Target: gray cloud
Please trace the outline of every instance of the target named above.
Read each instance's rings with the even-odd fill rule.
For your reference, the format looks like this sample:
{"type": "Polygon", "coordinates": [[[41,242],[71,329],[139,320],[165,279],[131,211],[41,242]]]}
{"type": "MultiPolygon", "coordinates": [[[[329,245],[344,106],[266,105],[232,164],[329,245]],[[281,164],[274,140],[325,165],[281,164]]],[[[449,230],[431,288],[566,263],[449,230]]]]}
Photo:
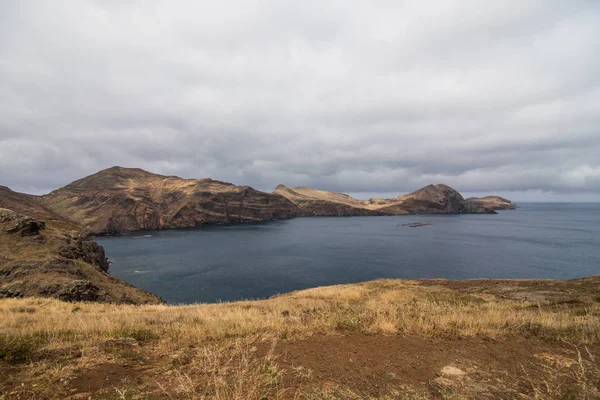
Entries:
{"type": "Polygon", "coordinates": [[[154,172],[199,178],[210,177],[271,191],[279,182],[354,193],[394,193],[410,191],[425,184],[443,182],[467,193],[494,193],[541,199],[582,198],[600,200],[600,118],[600,3],[592,1],[514,0],[494,4],[472,0],[423,2],[269,1],[86,1],[5,1],[0,16],[0,183],[18,190],[42,193],[111,165],[140,167],[154,172]]]}

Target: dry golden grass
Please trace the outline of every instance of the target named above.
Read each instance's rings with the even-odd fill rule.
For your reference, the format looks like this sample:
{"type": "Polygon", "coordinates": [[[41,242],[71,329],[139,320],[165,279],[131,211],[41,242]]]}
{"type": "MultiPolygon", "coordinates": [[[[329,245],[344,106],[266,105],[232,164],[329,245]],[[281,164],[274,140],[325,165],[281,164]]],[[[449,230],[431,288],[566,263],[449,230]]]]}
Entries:
{"type": "Polygon", "coordinates": [[[273,192],[280,194],[295,203],[296,203],[308,200],[321,200],[344,204],[352,207],[365,208],[371,209],[371,205],[366,201],[359,200],[345,194],[309,188],[304,186],[300,187],[288,188],[284,186],[280,186],[273,192]]]}
{"type": "MultiPolygon", "coordinates": [[[[252,357],[256,343],[274,343],[278,340],[298,340],[316,335],[334,335],[351,332],[375,335],[409,335],[452,338],[485,337],[494,339],[522,335],[585,345],[600,344],[600,303],[594,302],[575,307],[553,303],[505,299],[490,293],[469,294],[435,285],[424,285],[415,281],[380,280],[359,284],[316,288],[278,296],[269,300],[182,306],[156,305],[135,306],[82,303],[67,303],[49,299],[5,299],[0,301],[0,361],[29,365],[20,367],[19,380],[30,385],[31,398],[53,398],[55,392],[64,397],[61,384],[86,367],[117,359],[135,363],[152,357],[170,365],[158,383],[164,398],[216,399],[287,398],[277,364],[270,355],[260,358],[252,357]],[[107,340],[133,337],[135,345],[106,347],[107,340]],[[60,354],[76,351],[81,353],[76,361],[60,362],[60,354]]],[[[352,398],[346,389],[330,389],[303,398],[352,398]]],[[[142,388],[115,387],[114,398],[139,398],[142,388]]],[[[405,391],[405,398],[420,398],[421,394],[405,391]]],[[[311,373],[299,371],[307,376],[311,373]]]]}
{"type": "Polygon", "coordinates": [[[200,341],[244,336],[261,333],[276,337],[305,337],[320,333],[347,331],[394,334],[398,333],[427,336],[484,336],[494,338],[505,335],[529,332],[545,338],[580,343],[598,343],[600,339],[600,304],[594,303],[585,308],[553,307],[535,302],[505,300],[489,294],[469,295],[434,286],[423,286],[411,281],[379,280],[360,284],[334,286],[310,289],[276,297],[268,300],[179,306],[161,305],[138,306],[65,303],[48,299],[5,299],[0,302],[0,329],[3,334],[42,335],[57,343],[127,336],[127,332],[143,331],[173,341],[200,341]],[[23,309],[33,310],[26,313],[15,311],[23,309]]]}

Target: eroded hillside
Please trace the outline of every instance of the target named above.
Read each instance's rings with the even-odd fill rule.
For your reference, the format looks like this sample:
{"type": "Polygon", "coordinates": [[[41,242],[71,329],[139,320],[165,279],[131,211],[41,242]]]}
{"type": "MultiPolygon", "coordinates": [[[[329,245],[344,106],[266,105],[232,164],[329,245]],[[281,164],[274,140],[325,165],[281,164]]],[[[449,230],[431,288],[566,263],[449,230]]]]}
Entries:
{"type": "Polygon", "coordinates": [[[213,223],[246,222],[290,218],[296,215],[294,205],[280,196],[258,191],[246,186],[239,186],[209,179],[198,180],[158,175],[137,169],[113,167],[72,183],[41,198],[44,205],[60,215],[67,217],[93,233],[121,233],[134,230],[189,227],[213,223]]]}

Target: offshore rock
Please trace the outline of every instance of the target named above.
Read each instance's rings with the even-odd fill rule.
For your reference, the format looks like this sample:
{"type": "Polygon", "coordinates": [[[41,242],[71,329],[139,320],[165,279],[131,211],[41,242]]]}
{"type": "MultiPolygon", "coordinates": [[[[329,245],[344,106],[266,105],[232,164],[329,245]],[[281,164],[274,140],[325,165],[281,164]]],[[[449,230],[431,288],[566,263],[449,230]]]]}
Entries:
{"type": "Polygon", "coordinates": [[[473,197],[466,200],[468,204],[474,207],[478,206],[494,210],[516,210],[516,205],[512,202],[505,198],[497,196],[487,196],[485,197],[477,198],[473,197]]]}

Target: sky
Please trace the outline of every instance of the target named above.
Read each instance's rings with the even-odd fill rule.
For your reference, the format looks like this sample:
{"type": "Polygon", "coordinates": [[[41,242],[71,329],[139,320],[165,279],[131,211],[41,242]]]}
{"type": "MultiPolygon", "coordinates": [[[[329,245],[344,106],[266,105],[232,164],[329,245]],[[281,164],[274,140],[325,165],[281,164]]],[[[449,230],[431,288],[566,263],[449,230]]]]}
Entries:
{"type": "Polygon", "coordinates": [[[102,169],[117,165],[188,178],[209,177],[270,191],[279,183],[350,193],[360,198],[395,196],[431,183],[445,183],[467,195],[499,194],[518,201],[600,201],[600,2],[595,0],[512,0],[492,2],[476,0],[403,1],[251,0],[236,1],[2,0],[0,8],[0,184],[19,191],[42,194],[102,169]]]}

